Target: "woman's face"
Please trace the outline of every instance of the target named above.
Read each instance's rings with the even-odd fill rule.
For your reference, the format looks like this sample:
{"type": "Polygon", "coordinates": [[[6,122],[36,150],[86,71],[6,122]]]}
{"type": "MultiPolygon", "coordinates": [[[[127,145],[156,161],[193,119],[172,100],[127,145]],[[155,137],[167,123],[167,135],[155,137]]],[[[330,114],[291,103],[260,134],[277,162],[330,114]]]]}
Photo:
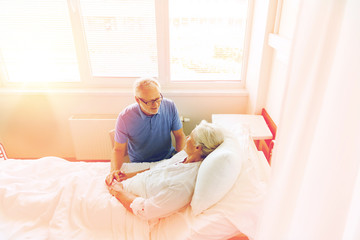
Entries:
{"type": "Polygon", "coordinates": [[[192,133],[188,136],[187,136],[185,144],[184,151],[189,155],[193,154],[194,152],[198,150],[198,148],[196,146],[195,141],[193,137],[193,133],[192,133]]]}

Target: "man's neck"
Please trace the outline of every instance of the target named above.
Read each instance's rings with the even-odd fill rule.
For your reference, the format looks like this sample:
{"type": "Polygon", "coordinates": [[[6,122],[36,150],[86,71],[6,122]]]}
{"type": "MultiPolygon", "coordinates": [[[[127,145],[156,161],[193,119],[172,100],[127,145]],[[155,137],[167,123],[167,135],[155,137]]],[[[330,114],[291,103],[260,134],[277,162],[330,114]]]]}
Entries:
{"type": "Polygon", "coordinates": [[[143,113],[147,116],[151,116],[150,117],[155,115],[157,114],[150,114],[143,110],[141,106],[139,104],[140,109],[142,112],[143,113]]]}

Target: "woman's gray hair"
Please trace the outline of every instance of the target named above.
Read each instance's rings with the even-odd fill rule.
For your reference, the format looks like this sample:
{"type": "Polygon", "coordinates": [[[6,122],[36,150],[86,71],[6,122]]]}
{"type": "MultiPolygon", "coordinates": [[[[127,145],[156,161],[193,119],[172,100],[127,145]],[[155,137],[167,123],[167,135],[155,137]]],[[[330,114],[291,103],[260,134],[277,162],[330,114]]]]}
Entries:
{"type": "Polygon", "coordinates": [[[151,86],[154,86],[158,88],[159,92],[161,92],[161,88],[160,84],[155,78],[151,77],[141,77],[134,81],[133,88],[135,96],[137,96],[137,92],[138,94],[139,90],[141,90],[145,88],[147,88],[151,86]]]}
{"type": "Polygon", "coordinates": [[[224,135],[223,131],[220,127],[215,124],[210,123],[206,122],[208,121],[202,120],[199,125],[196,126],[192,133],[195,141],[196,146],[201,146],[202,148],[202,157],[204,158],[207,156],[221,144],[224,140],[224,135]]]}

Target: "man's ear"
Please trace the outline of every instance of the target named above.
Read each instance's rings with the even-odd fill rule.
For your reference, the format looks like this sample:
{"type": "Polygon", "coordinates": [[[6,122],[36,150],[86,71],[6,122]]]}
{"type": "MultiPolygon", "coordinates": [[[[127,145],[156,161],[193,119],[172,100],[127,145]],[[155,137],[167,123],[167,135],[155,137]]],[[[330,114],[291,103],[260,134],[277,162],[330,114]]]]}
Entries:
{"type": "Polygon", "coordinates": [[[140,101],[135,95],[134,97],[136,102],[140,105],[140,101]]]}

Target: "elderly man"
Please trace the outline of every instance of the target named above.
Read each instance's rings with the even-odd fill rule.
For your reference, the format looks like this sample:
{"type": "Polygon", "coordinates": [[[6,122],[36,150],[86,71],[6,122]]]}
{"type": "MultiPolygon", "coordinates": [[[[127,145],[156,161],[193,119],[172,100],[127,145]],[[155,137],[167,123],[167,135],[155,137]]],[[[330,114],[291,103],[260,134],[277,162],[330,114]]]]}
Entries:
{"type": "Polygon", "coordinates": [[[121,172],[119,171],[123,163],[124,156],[128,153],[131,162],[152,162],[170,158],[174,153],[182,150],[185,144],[185,135],[183,131],[182,126],[177,109],[173,101],[163,98],[160,89],[160,84],[154,78],[140,78],[134,84],[134,91],[136,103],[130,105],[121,112],[118,117],[115,130],[115,142],[111,158],[111,173],[106,177],[106,182],[109,186],[114,178],[119,180],[121,172]],[[176,148],[173,147],[171,141],[171,131],[175,138],[176,148]]]}

